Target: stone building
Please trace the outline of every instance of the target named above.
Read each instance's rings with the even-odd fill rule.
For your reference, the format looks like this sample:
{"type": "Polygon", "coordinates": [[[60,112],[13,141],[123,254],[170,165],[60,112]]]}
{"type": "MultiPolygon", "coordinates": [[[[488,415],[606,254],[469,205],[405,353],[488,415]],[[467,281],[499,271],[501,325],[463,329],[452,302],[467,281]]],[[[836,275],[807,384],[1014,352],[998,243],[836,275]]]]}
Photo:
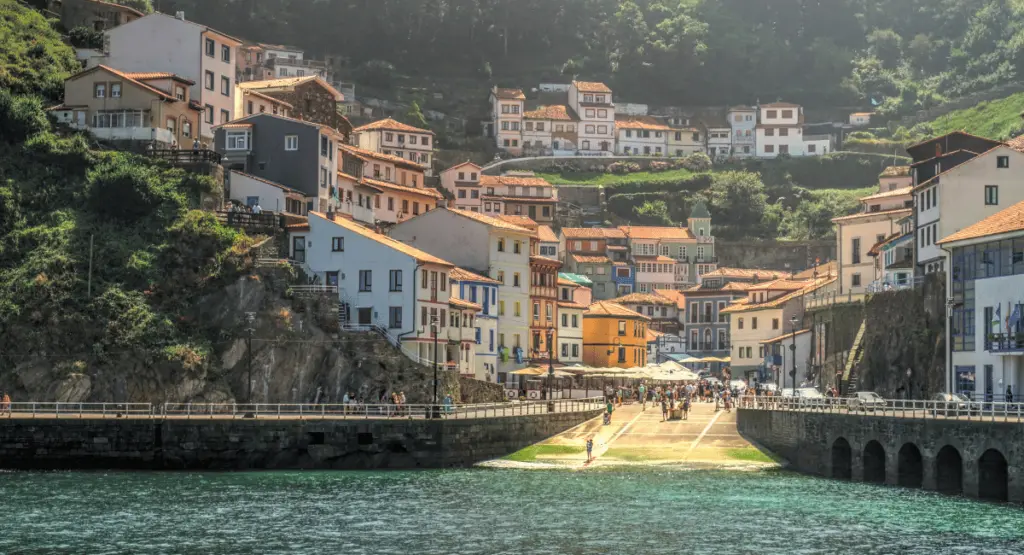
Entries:
{"type": "Polygon", "coordinates": [[[344,98],[342,94],[325,80],[315,75],[301,77],[294,77],[239,83],[238,88],[243,91],[254,91],[280,100],[292,105],[292,117],[332,127],[342,133],[347,141],[353,129],[351,123],[338,110],[344,98]]]}

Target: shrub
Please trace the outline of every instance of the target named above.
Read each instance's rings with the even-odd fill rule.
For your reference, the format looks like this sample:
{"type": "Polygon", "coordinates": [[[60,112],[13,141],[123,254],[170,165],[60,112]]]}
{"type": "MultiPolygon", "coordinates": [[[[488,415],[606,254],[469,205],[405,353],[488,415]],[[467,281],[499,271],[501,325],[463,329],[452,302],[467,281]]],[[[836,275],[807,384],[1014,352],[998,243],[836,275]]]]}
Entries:
{"type": "Polygon", "coordinates": [[[94,168],[88,175],[88,191],[90,207],[98,214],[125,223],[134,223],[146,218],[159,217],[159,221],[176,217],[185,207],[184,196],[170,186],[168,177],[160,174],[154,167],[131,163],[127,155],[115,155],[94,168]]]}
{"type": "Polygon", "coordinates": [[[49,124],[41,101],[36,97],[16,96],[0,87],[0,140],[12,143],[24,141],[30,137],[49,128],[49,124]]]}
{"type": "Polygon", "coordinates": [[[684,168],[694,172],[702,172],[709,171],[712,166],[712,161],[708,155],[702,152],[696,152],[683,159],[681,166],[684,168]]]}
{"type": "Polygon", "coordinates": [[[652,161],[649,165],[649,170],[653,172],[660,172],[667,171],[671,167],[670,163],[661,161],[652,161]]]}
{"type": "Polygon", "coordinates": [[[68,34],[68,40],[70,44],[76,48],[93,49],[101,49],[104,44],[104,36],[102,31],[97,31],[84,26],[79,26],[70,30],[68,34]]]}

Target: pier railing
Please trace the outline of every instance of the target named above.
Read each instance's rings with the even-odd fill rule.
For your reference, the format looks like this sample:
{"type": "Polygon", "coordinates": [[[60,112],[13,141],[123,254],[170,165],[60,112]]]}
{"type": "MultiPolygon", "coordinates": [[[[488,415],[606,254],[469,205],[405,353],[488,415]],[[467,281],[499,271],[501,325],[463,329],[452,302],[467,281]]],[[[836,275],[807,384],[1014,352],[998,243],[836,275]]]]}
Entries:
{"type": "Polygon", "coordinates": [[[920,419],[954,419],[997,422],[1024,422],[1024,402],[991,402],[967,400],[948,401],[885,399],[866,400],[854,398],[803,398],[771,396],[751,397],[741,396],[735,401],[738,408],[758,410],[847,414],[920,419]]]}
{"type": "Polygon", "coordinates": [[[427,418],[470,419],[537,415],[551,412],[574,413],[601,410],[604,406],[604,398],[596,397],[585,399],[567,399],[547,401],[513,402],[459,405],[453,404],[365,404],[359,403],[337,404],[197,403],[90,403],[20,402],[0,407],[0,418],[121,418],[164,419],[271,419],[286,420],[365,419],[400,418],[423,419],[427,418]]]}

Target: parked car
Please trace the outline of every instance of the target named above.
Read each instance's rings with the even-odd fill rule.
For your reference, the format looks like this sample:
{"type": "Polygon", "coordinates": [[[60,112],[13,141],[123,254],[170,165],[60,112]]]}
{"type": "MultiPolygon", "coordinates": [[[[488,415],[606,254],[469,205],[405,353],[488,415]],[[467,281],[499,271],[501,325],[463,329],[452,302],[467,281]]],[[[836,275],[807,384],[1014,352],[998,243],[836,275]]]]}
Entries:
{"type": "Polygon", "coordinates": [[[949,416],[976,414],[980,413],[982,408],[982,404],[973,401],[961,394],[937,393],[931,399],[935,404],[933,411],[933,415],[938,414],[949,416]]]}
{"type": "Polygon", "coordinates": [[[873,411],[877,409],[884,409],[887,405],[884,399],[875,392],[857,392],[854,396],[850,397],[848,403],[850,410],[856,410],[865,411],[869,410],[873,411]]]}
{"type": "Polygon", "coordinates": [[[783,397],[796,398],[800,406],[823,406],[827,404],[827,397],[814,388],[809,387],[807,388],[787,389],[783,391],[783,397]]]}
{"type": "Polygon", "coordinates": [[[747,389],[747,385],[745,381],[741,379],[734,379],[729,382],[730,389],[736,390],[742,393],[744,391],[747,389]]]}

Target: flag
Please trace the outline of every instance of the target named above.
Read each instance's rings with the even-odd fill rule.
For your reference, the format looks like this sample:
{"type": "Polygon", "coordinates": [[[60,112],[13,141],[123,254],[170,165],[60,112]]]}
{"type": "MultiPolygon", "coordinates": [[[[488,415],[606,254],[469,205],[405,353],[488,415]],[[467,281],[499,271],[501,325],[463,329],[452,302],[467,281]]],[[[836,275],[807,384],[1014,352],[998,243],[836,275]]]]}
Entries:
{"type": "Polygon", "coordinates": [[[1017,304],[1013,309],[1012,313],[1008,320],[1008,325],[1007,334],[1012,333],[1012,330],[1016,328],[1019,324],[1021,320],[1021,304],[1017,304]]]}
{"type": "Polygon", "coordinates": [[[1001,313],[1001,304],[996,306],[994,314],[994,319],[990,325],[994,329],[994,333],[999,331],[1000,323],[1002,322],[1001,313]]]}

